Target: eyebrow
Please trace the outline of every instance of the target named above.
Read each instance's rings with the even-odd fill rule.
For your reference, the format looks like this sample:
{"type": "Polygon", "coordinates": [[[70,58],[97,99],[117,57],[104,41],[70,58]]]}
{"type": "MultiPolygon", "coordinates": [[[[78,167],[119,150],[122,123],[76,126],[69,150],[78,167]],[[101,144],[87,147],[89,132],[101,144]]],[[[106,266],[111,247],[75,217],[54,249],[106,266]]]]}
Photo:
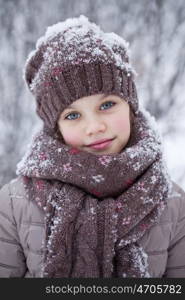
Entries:
{"type": "Polygon", "coordinates": [[[72,105],[70,105],[65,108],[65,109],[72,108],[76,108],[72,105]]]}

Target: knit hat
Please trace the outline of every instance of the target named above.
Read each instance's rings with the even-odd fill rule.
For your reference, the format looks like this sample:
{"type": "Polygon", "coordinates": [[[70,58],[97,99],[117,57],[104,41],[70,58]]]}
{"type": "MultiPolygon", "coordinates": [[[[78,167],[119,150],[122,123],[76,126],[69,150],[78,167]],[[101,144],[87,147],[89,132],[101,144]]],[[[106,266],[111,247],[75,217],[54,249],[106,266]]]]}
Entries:
{"type": "Polygon", "coordinates": [[[130,105],[133,111],[137,114],[138,108],[138,103],[136,89],[134,81],[135,72],[132,68],[129,62],[128,43],[120,37],[114,33],[105,33],[95,24],[89,21],[85,16],[82,15],[78,18],[70,18],[63,22],[58,23],[48,28],[44,36],[37,41],[35,50],[31,52],[27,60],[24,71],[24,76],[29,88],[35,97],[37,105],[36,111],[44,123],[45,128],[51,130],[55,130],[58,119],[61,113],[66,107],[79,98],[96,94],[114,94],[126,100],[130,105]]]}

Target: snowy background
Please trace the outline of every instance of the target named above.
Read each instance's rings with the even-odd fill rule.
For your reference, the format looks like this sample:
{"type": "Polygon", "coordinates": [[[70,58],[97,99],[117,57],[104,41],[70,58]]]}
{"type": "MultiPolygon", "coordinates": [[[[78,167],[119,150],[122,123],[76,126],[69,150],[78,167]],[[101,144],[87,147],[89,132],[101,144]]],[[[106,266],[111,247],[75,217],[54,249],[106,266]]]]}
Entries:
{"type": "Polygon", "coordinates": [[[185,97],[184,89],[185,77],[185,0],[142,0],[138,1],[132,0],[79,0],[0,0],[0,111],[0,187],[16,176],[15,171],[17,163],[25,152],[27,144],[31,141],[32,136],[42,124],[35,112],[35,100],[26,87],[22,78],[22,72],[27,56],[34,47],[37,39],[44,34],[46,27],[70,17],[74,17],[84,14],[92,21],[98,24],[107,32],[113,31],[120,35],[130,43],[131,61],[138,74],[137,81],[137,88],[140,101],[155,117],[160,131],[164,140],[164,152],[169,172],[173,180],[185,189],[185,97]]]}

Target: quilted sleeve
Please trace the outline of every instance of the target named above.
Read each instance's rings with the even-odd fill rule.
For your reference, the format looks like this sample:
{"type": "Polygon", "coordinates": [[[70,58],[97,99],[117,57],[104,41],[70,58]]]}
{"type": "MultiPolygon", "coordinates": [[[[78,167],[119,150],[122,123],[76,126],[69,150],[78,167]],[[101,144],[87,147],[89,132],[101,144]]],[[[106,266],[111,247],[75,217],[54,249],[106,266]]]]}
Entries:
{"type": "Polygon", "coordinates": [[[173,231],[171,242],[168,251],[168,257],[166,271],[164,277],[171,278],[185,278],[185,194],[181,188],[177,187],[177,191],[178,195],[176,201],[176,205],[180,206],[179,207],[179,214],[177,222],[175,225],[174,233],[173,231]]]}
{"type": "Polygon", "coordinates": [[[12,211],[12,200],[10,194],[9,188],[9,184],[6,184],[0,191],[0,277],[23,277],[26,271],[26,267],[24,254],[22,248],[20,244],[17,230],[16,225],[12,211]]]}

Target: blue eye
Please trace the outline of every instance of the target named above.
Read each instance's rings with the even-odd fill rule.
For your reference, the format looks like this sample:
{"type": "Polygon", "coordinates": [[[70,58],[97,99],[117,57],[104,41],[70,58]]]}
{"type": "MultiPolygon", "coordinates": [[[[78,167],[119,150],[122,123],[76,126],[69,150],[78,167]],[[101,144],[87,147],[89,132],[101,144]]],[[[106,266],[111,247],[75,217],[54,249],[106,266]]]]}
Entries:
{"type": "MultiPolygon", "coordinates": [[[[100,110],[106,110],[110,108],[116,104],[115,102],[111,101],[107,101],[103,103],[102,102],[101,107],[103,107],[105,108],[100,110]]],[[[73,112],[69,114],[65,117],[65,119],[70,120],[76,120],[80,115],[79,113],[73,112]],[[79,115],[78,116],[78,117],[75,116],[79,115]]]]}
{"type": "Polygon", "coordinates": [[[115,102],[111,101],[108,101],[104,103],[100,106],[104,106],[105,109],[109,109],[111,107],[115,105],[115,102]],[[110,106],[110,104],[111,104],[111,105],[110,106]]]}
{"type": "Polygon", "coordinates": [[[73,112],[75,113],[71,113],[64,118],[70,120],[75,120],[77,118],[73,118],[73,116],[78,115],[80,114],[73,112]],[[72,118],[70,118],[68,117],[72,116],[72,118]]]}

